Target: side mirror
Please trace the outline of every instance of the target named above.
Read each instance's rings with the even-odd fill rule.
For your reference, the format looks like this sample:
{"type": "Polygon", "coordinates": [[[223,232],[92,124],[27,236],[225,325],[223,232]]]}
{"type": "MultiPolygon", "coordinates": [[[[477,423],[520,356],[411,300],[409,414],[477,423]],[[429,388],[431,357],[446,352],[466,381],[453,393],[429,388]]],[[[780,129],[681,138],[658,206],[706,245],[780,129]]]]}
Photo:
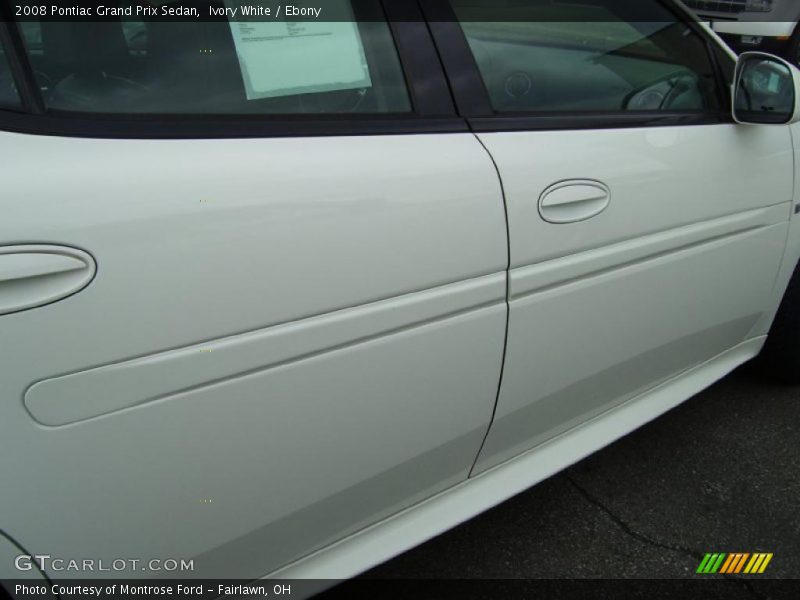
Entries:
{"type": "Polygon", "coordinates": [[[733,91],[733,117],[736,122],[754,124],[788,124],[800,122],[800,71],[785,60],[772,55],[758,52],[747,52],[740,55],[735,72],[733,91]]]}

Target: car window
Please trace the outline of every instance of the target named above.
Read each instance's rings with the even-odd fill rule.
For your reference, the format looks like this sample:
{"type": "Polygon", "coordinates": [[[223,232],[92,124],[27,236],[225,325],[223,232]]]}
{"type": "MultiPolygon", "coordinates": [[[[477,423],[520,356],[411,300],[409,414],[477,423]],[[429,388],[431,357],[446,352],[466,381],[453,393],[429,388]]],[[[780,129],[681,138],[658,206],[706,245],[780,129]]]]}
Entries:
{"type": "Polygon", "coordinates": [[[0,107],[5,108],[19,108],[21,104],[20,99],[11,70],[7,55],[4,50],[0,45],[0,107]]]}
{"type": "Polygon", "coordinates": [[[28,52],[33,55],[41,55],[43,50],[42,45],[41,27],[39,22],[32,21],[19,22],[19,27],[23,38],[27,47],[28,52]]]}
{"type": "Polygon", "coordinates": [[[655,0],[642,0],[632,3],[615,0],[555,1],[518,0],[498,3],[493,0],[453,0],[452,4],[475,58],[495,111],[504,112],[704,111],[718,109],[720,105],[713,68],[703,39],[655,0]]]}
{"type": "MultiPolygon", "coordinates": [[[[47,109],[100,113],[289,114],[356,113],[403,113],[412,110],[405,81],[388,24],[381,19],[379,0],[335,0],[349,9],[354,20],[331,22],[288,22],[281,20],[179,20],[159,18],[130,18],[101,22],[23,22],[23,39],[47,109]]],[[[195,2],[201,14],[209,14],[209,7],[225,8],[222,2],[195,2]]]]}

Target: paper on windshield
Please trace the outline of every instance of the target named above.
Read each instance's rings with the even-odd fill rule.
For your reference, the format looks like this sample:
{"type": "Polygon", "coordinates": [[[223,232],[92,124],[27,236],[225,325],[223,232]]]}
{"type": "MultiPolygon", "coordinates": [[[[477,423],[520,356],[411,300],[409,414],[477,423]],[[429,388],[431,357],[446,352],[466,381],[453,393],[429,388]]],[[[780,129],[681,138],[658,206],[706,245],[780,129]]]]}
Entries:
{"type": "MultiPolygon", "coordinates": [[[[247,100],[253,100],[302,94],[366,88],[373,86],[357,24],[351,20],[331,22],[317,21],[247,20],[239,16],[237,21],[229,21],[244,82],[247,100]]],[[[327,0],[326,7],[333,3],[338,4],[337,9],[350,11],[349,0],[327,0]]],[[[227,0],[226,5],[236,7],[246,3],[239,0],[227,0]]]]}

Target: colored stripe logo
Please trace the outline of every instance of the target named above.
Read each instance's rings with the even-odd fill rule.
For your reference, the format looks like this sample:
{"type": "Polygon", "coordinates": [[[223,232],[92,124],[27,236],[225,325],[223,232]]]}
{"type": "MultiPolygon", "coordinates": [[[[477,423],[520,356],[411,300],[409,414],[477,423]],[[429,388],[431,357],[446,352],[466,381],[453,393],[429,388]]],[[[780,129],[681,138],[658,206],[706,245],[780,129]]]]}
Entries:
{"type": "Polygon", "coordinates": [[[773,556],[773,553],[707,553],[704,557],[696,571],[699,574],[759,574],[764,573],[773,556]]]}

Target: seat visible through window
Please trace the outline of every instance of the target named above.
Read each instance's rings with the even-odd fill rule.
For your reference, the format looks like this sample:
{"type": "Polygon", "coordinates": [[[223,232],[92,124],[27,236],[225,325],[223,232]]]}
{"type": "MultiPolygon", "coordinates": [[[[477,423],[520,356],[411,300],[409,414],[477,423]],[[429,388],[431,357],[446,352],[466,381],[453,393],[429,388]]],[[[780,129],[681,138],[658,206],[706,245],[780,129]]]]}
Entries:
{"type": "MultiPolygon", "coordinates": [[[[149,19],[122,18],[105,22],[25,22],[22,28],[30,60],[47,108],[62,111],[106,113],[191,114],[279,114],[406,113],[412,109],[394,42],[377,0],[353,0],[353,16],[363,15],[363,21],[333,22],[194,20],[182,21],[156,17],[149,19]]],[[[195,4],[202,14],[208,14],[209,7],[223,8],[217,1],[195,4]]]]}

